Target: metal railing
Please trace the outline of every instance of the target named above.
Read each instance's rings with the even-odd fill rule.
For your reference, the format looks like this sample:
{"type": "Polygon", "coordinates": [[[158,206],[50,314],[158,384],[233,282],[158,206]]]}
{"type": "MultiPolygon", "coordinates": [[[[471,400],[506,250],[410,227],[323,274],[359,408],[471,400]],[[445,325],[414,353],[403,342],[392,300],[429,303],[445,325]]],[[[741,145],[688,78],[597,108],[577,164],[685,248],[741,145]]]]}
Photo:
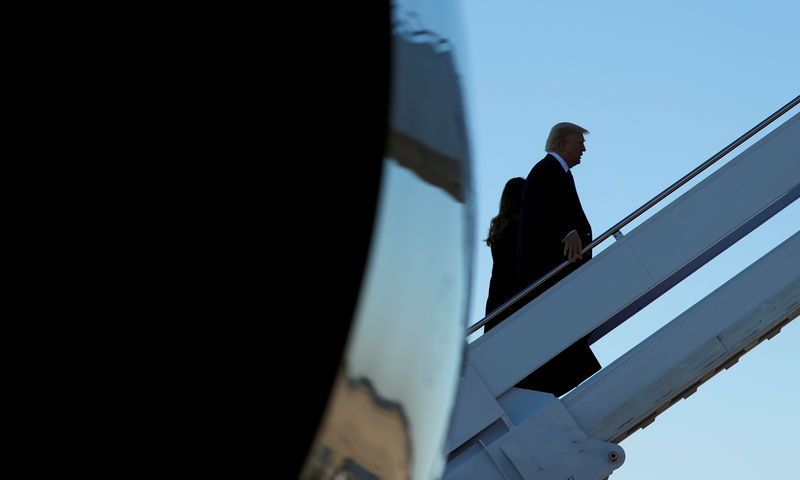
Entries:
{"type": "MultiPolygon", "coordinates": [[[[796,106],[800,103],[800,95],[799,95],[733,142],[652,199],[639,208],[598,237],[582,250],[581,254],[585,254],[610,237],[617,234],[623,228],[662,200],[705,170],[781,116],[796,106]]],[[[565,261],[502,305],[485,317],[467,329],[467,335],[471,335],[488,322],[516,303],[518,300],[537,288],[562,270],[572,262],[565,261]]]]}

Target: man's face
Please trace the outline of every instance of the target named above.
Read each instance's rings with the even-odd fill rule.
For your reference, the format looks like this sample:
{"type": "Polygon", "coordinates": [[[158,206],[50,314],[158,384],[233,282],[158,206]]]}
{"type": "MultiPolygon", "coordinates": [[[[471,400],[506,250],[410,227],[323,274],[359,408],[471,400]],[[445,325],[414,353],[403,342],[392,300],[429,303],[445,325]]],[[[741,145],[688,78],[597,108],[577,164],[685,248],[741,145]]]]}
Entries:
{"type": "Polygon", "coordinates": [[[580,163],[582,154],[586,151],[585,144],[585,140],[583,134],[574,134],[569,136],[566,140],[559,142],[560,151],[559,154],[570,168],[574,167],[580,163]]]}

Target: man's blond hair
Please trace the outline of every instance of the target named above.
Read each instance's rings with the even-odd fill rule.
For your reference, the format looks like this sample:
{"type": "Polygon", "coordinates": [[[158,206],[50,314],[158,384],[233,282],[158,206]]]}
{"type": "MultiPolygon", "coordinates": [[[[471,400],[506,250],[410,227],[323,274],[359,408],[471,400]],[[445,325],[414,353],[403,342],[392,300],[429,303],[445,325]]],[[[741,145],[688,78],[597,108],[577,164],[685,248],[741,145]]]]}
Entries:
{"type": "Polygon", "coordinates": [[[559,141],[565,140],[573,134],[581,135],[590,133],[585,129],[575,124],[567,122],[562,122],[553,126],[546,142],[545,149],[546,152],[555,152],[559,141]]]}

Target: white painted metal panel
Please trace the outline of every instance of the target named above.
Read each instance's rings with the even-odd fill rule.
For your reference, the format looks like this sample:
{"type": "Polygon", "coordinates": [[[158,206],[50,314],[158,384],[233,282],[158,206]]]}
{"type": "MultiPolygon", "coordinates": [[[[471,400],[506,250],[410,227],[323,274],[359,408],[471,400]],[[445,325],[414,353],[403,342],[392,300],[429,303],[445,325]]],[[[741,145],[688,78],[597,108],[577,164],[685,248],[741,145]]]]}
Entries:
{"type": "Polygon", "coordinates": [[[467,364],[460,379],[456,401],[452,414],[453,419],[459,419],[451,423],[446,448],[448,453],[499,418],[505,413],[495,397],[487,388],[485,384],[471,366],[467,364]]]}
{"type": "Polygon", "coordinates": [[[689,389],[712,376],[725,364],[755,345],[771,330],[797,313],[800,308],[800,233],[797,233],[606,368],[562,399],[580,426],[590,437],[607,441],[616,441],[654,414],[660,413],[689,389]]]}
{"type": "Polygon", "coordinates": [[[717,172],[669,204],[656,215],[631,232],[626,237],[631,247],[638,255],[646,269],[656,278],[663,278],[722,238],[733,228],[745,222],[780,195],[797,186],[800,179],[800,113],[786,122],[771,135],[768,141],[758,142],[726,164],[717,172]]]}
{"type": "Polygon", "coordinates": [[[483,434],[472,440],[460,452],[455,452],[445,472],[444,479],[451,480],[565,479],[571,476],[575,478],[598,479],[604,478],[624,463],[625,453],[621,446],[589,438],[581,430],[562,401],[549,394],[513,388],[498,399],[508,413],[506,427],[501,434],[483,434]]]}

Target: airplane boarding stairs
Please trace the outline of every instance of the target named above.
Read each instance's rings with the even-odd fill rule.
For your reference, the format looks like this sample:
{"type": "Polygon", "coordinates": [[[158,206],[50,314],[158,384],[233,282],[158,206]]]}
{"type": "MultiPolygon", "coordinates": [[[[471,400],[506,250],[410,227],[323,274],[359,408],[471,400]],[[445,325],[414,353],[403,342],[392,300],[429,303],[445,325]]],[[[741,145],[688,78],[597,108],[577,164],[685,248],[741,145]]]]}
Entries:
{"type": "Polygon", "coordinates": [[[776,333],[800,312],[800,231],[791,237],[655,333],[563,397],[512,387],[519,381],[575,341],[586,336],[594,342],[792,202],[800,196],[800,113],[781,125],[611,245],[587,263],[468,346],[447,442],[448,461],[444,479],[603,479],[624,462],[624,451],[617,443],[645,425],[677,401],[692,394],[700,384],[737,361],[742,354],[776,333]]]}

